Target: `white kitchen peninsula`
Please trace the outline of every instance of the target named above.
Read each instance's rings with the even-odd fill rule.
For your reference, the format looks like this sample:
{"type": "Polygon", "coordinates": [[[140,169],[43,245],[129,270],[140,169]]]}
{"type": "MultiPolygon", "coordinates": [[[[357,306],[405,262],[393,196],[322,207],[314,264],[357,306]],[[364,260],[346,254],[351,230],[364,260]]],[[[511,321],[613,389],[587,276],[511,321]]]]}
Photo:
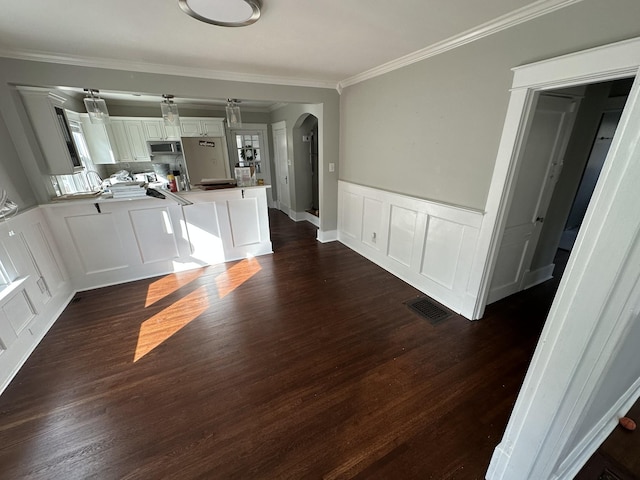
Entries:
{"type": "Polygon", "coordinates": [[[168,196],[165,200],[152,197],[115,199],[104,198],[58,201],[41,206],[57,244],[75,290],[85,290],[244,258],[273,253],[269,230],[266,190],[269,185],[218,190],[181,192],[180,196],[190,204],[184,205],[168,196]]]}

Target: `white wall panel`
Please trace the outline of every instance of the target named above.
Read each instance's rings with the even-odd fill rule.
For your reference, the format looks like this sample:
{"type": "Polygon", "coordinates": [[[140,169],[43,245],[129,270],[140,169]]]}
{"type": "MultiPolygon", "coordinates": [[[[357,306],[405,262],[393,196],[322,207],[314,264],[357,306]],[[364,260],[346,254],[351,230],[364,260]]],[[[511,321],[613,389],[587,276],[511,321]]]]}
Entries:
{"type": "Polygon", "coordinates": [[[471,318],[475,298],[467,292],[471,267],[475,253],[479,230],[483,216],[481,212],[450,206],[340,181],[340,220],[338,238],[343,243],[453,310],[471,318]]]}
{"type": "Polygon", "coordinates": [[[411,266],[411,261],[413,253],[413,246],[416,233],[417,212],[412,210],[392,205],[390,219],[388,247],[388,256],[393,259],[409,267],[411,266]]]}
{"type": "Polygon", "coordinates": [[[449,289],[453,289],[456,271],[463,241],[464,231],[464,226],[459,224],[435,217],[430,217],[428,224],[428,230],[424,252],[421,273],[431,279],[449,289]]]}
{"type": "Polygon", "coordinates": [[[362,232],[362,220],[363,198],[361,195],[357,195],[350,192],[345,192],[341,213],[343,229],[344,234],[348,235],[353,238],[359,240],[362,232]]]}
{"type": "Polygon", "coordinates": [[[362,242],[367,245],[380,251],[380,243],[384,241],[383,235],[381,235],[382,227],[383,203],[378,200],[364,197],[362,221],[362,242]]]}
{"type": "Polygon", "coordinates": [[[25,290],[23,289],[18,291],[10,298],[4,302],[1,308],[3,312],[9,320],[9,322],[17,336],[19,336],[32,319],[35,318],[36,313],[33,308],[25,290]]]}

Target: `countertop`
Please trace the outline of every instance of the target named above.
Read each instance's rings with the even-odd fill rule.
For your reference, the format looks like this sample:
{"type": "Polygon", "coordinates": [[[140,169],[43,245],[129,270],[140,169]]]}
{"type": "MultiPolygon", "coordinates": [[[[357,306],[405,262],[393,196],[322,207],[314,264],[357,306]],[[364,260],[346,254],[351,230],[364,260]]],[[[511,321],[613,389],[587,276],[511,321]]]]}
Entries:
{"type": "Polygon", "coordinates": [[[271,188],[271,185],[259,185],[247,187],[236,187],[220,189],[205,190],[195,187],[188,191],[182,191],[173,193],[163,189],[156,189],[160,192],[166,195],[165,199],[149,196],[140,196],[113,198],[112,193],[106,193],[92,197],[84,197],[80,196],[76,198],[52,199],[49,203],[40,205],[46,207],[50,207],[67,206],[71,204],[86,204],[107,203],[120,202],[143,201],[172,201],[179,204],[187,205],[191,203],[188,199],[189,196],[198,195],[215,195],[216,193],[242,190],[263,189],[271,188]]]}

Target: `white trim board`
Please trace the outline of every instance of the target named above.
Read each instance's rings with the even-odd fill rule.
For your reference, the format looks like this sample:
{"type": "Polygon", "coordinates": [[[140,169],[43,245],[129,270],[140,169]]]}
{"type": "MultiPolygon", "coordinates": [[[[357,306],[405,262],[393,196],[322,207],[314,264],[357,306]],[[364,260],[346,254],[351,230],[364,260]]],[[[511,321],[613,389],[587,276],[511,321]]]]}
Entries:
{"type": "MultiPolygon", "coordinates": [[[[611,428],[611,406],[603,402],[613,393],[630,405],[640,393],[620,372],[623,367],[636,376],[637,370],[632,365],[620,366],[616,361],[629,353],[625,338],[632,325],[638,321],[640,308],[640,217],[640,199],[637,195],[637,184],[640,180],[640,166],[636,160],[640,152],[640,79],[636,77],[610,150],[546,323],[502,441],[495,450],[486,478],[490,480],[518,480],[544,478],[568,479],[593,454],[607,429],[611,428]],[[611,394],[599,397],[601,391],[611,394]]],[[[501,239],[518,165],[517,161],[534,96],[540,90],[623,78],[638,72],[640,64],[640,38],[545,61],[515,69],[514,82],[487,203],[487,214],[480,232],[479,249],[472,275],[472,287],[479,291],[476,315],[481,315],[496,258],[496,247],[501,239]]]]}
{"type": "Polygon", "coordinates": [[[497,18],[427,47],[356,75],[339,82],[337,89],[340,93],[344,88],[407,66],[475,41],[558,10],[580,2],[581,0],[540,0],[531,4],[497,18]]]}

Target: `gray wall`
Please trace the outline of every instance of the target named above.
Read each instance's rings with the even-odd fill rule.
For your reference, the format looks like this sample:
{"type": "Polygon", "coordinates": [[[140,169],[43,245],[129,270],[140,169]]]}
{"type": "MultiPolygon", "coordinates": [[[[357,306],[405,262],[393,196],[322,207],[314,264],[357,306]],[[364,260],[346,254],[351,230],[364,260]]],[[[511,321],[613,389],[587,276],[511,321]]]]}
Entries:
{"type": "Polygon", "coordinates": [[[0,116],[0,188],[4,188],[7,192],[10,199],[16,203],[22,209],[37,204],[36,199],[27,177],[20,161],[19,157],[2,116],[0,116]]]}
{"type": "MultiPolygon", "coordinates": [[[[172,92],[176,97],[195,98],[237,98],[249,100],[312,104],[324,115],[323,150],[331,162],[338,163],[339,96],[336,90],[329,89],[234,82],[207,79],[74,66],[0,58],[0,110],[25,172],[30,180],[37,202],[41,203],[49,200],[49,193],[46,188],[48,177],[42,175],[39,166],[38,146],[33,137],[33,131],[24,113],[24,109],[13,85],[92,87],[104,90],[143,92],[160,96],[166,92],[172,92]]],[[[323,196],[327,199],[323,224],[331,231],[337,226],[337,173],[325,177],[323,185],[323,196]]],[[[6,168],[12,167],[3,155],[0,159],[0,165],[6,168]]],[[[23,185],[14,185],[12,180],[12,188],[23,188],[23,185]]],[[[252,116],[248,115],[246,121],[252,120],[252,116]]],[[[263,117],[255,120],[261,123],[263,117]]]]}
{"type": "Polygon", "coordinates": [[[512,78],[512,67],[640,35],[640,2],[633,0],[608,1],[586,0],[556,12],[376,78],[345,88],[341,97],[341,155],[340,178],[351,182],[476,209],[484,210],[504,120],[512,78]]]}

